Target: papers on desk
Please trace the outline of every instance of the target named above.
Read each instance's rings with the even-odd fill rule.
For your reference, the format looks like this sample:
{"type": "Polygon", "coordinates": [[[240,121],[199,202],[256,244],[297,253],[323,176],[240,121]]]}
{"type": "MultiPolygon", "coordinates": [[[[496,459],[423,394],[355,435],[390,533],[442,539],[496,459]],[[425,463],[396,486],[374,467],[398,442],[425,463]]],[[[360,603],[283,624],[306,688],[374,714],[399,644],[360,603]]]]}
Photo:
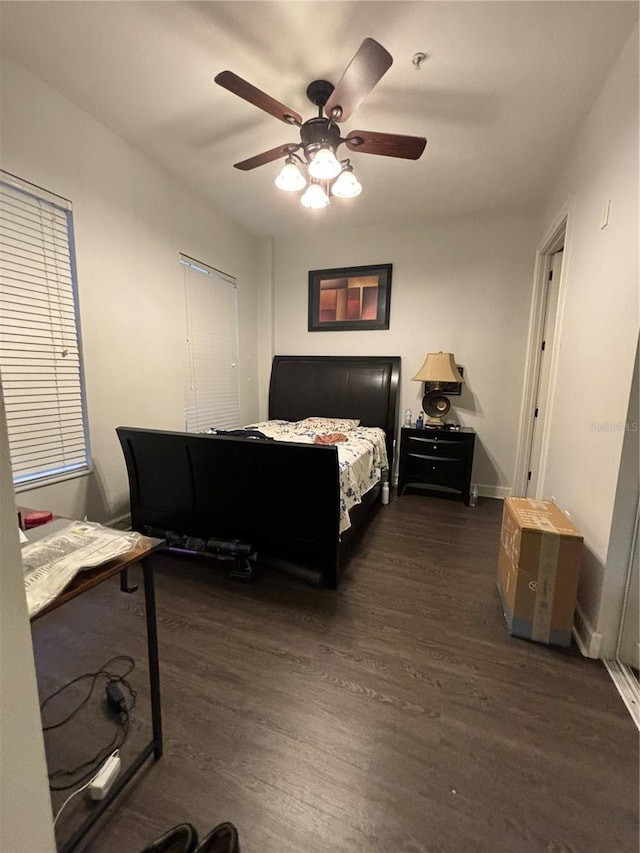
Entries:
{"type": "Polygon", "coordinates": [[[53,601],[80,571],[102,565],[119,556],[132,550],[140,539],[139,534],[130,532],[114,530],[92,522],[71,522],[65,527],[31,544],[23,546],[22,555],[28,611],[30,618],[53,601]]]}

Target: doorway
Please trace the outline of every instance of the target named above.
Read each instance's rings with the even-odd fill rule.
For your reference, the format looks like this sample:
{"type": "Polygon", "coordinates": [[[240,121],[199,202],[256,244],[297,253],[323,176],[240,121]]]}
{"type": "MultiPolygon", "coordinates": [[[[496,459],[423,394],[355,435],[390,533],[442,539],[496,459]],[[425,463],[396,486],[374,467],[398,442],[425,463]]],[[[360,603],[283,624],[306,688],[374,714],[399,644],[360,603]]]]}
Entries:
{"type": "Polygon", "coordinates": [[[527,355],[514,484],[514,494],[532,498],[540,498],[544,484],[544,474],[552,398],[553,382],[559,327],[559,313],[561,305],[562,274],[567,224],[567,215],[563,215],[537,253],[527,355]]]}
{"type": "Polygon", "coordinates": [[[549,256],[549,270],[544,298],[542,337],[538,351],[538,359],[536,391],[534,397],[534,409],[532,421],[532,436],[525,490],[525,496],[536,498],[540,479],[542,444],[549,401],[549,388],[558,305],[559,285],[561,275],[563,252],[563,247],[549,256]]]}

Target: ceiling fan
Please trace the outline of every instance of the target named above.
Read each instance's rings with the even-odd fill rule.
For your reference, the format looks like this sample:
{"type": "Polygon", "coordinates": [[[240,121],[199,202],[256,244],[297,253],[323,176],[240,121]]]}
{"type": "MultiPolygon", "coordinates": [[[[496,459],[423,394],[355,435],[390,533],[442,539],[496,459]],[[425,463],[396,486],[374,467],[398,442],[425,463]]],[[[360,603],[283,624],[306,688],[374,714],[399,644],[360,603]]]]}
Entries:
{"type": "Polygon", "coordinates": [[[339,125],[348,119],[394,62],[391,56],[375,39],[365,38],[335,87],[327,80],[314,80],[306,89],[308,99],[318,107],[318,115],[304,121],[299,114],[228,70],[219,73],[215,78],[216,83],[280,120],[299,128],[300,142],[281,145],[235,164],[236,169],[247,171],[285,157],[285,164],[275,181],[278,188],[290,191],[300,191],[308,182],[298,165],[307,166],[311,182],[300,200],[306,207],[317,208],[329,204],[329,194],[341,197],[352,197],[359,194],[361,187],[355,176],[349,159],[339,160],[336,155],[338,147],[344,144],[349,151],[416,160],[422,155],[427,141],[424,137],[355,130],[342,137],[339,125]]]}

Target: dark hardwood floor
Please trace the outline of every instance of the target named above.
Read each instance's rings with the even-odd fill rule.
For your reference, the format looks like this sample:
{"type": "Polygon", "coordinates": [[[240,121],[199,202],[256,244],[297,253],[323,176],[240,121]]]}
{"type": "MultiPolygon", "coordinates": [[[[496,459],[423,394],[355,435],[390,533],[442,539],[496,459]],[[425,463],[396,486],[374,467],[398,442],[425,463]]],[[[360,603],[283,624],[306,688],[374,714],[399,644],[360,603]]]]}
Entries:
{"type": "MultiPolygon", "coordinates": [[[[411,494],[380,508],[354,551],[338,592],[315,589],[290,576],[272,572],[249,587],[230,580],[220,564],[161,556],[155,561],[166,754],[146,769],[102,819],[79,850],[136,852],[174,823],[190,820],[202,834],[224,819],[237,824],[244,853],[638,853],[638,735],[603,666],[578,654],[509,637],[495,585],[501,502],[483,499],[477,508],[411,494]]],[[[131,654],[138,664],[131,679],[139,694],[124,758],[150,734],[142,592],[123,595],[114,580],[33,624],[41,697],[78,674],[95,669],[115,653],[131,654]]],[[[95,752],[113,733],[100,693],[68,725],[46,737],[50,765],[70,766],[95,752]]],[[[67,838],[89,806],[82,793],[70,803],[58,822],[59,839],[67,838]]]]}

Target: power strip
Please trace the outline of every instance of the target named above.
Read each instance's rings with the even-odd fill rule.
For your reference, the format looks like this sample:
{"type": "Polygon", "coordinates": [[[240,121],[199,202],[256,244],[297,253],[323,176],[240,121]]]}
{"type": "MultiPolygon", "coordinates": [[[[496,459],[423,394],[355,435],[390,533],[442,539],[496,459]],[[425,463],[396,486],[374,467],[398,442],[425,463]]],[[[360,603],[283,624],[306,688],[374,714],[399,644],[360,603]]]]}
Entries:
{"type": "Polygon", "coordinates": [[[94,800],[101,800],[105,798],[118,775],[120,771],[121,761],[118,750],[115,750],[106,760],[89,784],[88,789],[90,797],[94,800]]]}

